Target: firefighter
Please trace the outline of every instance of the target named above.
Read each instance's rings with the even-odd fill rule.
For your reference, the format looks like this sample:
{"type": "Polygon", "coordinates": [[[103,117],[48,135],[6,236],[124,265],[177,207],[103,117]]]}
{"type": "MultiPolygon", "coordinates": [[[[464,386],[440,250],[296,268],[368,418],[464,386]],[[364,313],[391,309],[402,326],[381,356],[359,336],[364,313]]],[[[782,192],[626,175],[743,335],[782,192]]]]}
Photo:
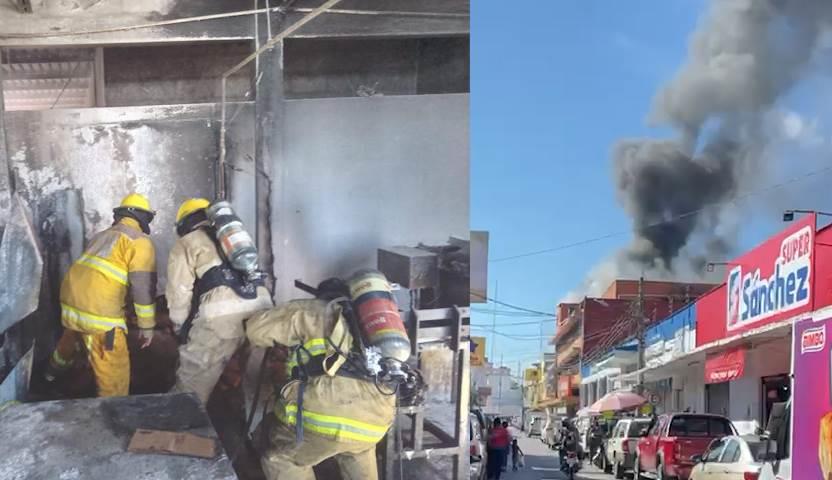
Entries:
{"type": "Polygon", "coordinates": [[[315,480],[313,467],[329,458],[335,458],[344,480],[377,479],[376,444],[384,437],[393,421],[396,407],[395,397],[360,374],[346,357],[353,344],[353,338],[340,306],[334,299],[349,296],[349,290],[343,281],[332,279],[319,285],[317,299],[294,300],[252,317],[247,323],[247,336],[253,344],[260,347],[279,345],[289,347],[290,355],[287,367],[290,372],[289,381],[281,388],[272,414],[266,415],[255,433],[256,444],[262,454],[261,463],[268,480],[315,480]]]}
{"type": "Polygon", "coordinates": [[[269,292],[263,285],[245,282],[239,274],[233,270],[221,253],[208,223],[206,209],[210,204],[207,199],[197,198],[185,201],[178,210],[176,221],[178,239],[170,252],[168,263],[166,294],[170,318],[179,336],[185,343],[179,347],[179,363],[174,391],[196,393],[203,404],[207,402],[217,382],[230,359],[245,340],[243,321],[256,312],[268,309],[273,306],[269,292]],[[192,322],[192,326],[187,327],[181,332],[185,324],[192,322]]]}
{"type": "Polygon", "coordinates": [[[129,294],[136,314],[141,348],[151,345],[155,324],[156,265],[154,245],[149,235],[149,226],[155,215],[147,199],[141,195],[133,193],[124,198],[120,205],[114,209],[114,223],[110,228],[93,236],[81,257],[73,263],[64,278],[60,289],[61,319],[64,331],[50,359],[46,374],[47,381],[54,381],[57,375],[71,367],[77,350],[84,349],[96,379],[98,395],[103,397],[128,395],[130,383],[130,361],[126,337],[125,305],[129,294]]]}

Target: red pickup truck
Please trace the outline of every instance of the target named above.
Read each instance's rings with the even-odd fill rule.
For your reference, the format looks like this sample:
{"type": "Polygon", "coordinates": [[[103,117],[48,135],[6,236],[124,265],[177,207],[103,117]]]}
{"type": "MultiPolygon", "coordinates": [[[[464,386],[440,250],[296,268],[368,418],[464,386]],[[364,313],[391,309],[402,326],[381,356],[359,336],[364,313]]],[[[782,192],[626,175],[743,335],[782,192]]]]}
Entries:
{"type": "Polygon", "coordinates": [[[659,416],[646,434],[638,441],[636,458],[634,462],[635,479],[654,478],[661,480],[688,480],[693,464],[691,457],[705,452],[712,440],[729,435],[737,435],[736,431],[730,420],[720,415],[677,413],[659,416]]]}

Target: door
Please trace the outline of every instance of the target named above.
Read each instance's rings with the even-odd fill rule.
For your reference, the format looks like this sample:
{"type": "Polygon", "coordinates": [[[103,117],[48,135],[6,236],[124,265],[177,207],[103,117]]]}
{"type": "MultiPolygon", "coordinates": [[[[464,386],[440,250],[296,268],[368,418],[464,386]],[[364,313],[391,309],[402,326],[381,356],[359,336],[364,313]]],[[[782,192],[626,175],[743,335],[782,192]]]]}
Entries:
{"type": "Polygon", "coordinates": [[[664,416],[660,416],[655,424],[648,434],[642,441],[639,452],[642,466],[645,471],[651,472],[655,471],[657,463],[657,457],[659,441],[666,426],[668,417],[664,416]]]}
{"type": "Polygon", "coordinates": [[[609,463],[612,463],[620,451],[621,443],[620,433],[624,424],[628,422],[625,420],[620,420],[615,426],[607,442],[606,451],[607,459],[609,463]]]}
{"type": "Polygon", "coordinates": [[[761,420],[761,426],[765,429],[774,404],[786,402],[790,399],[791,389],[791,383],[788,375],[784,374],[775,376],[765,377],[761,378],[762,388],[763,410],[761,420]]]}
{"type": "Polygon", "coordinates": [[[724,383],[710,384],[706,385],[706,413],[722,415],[727,417],[729,413],[730,397],[730,391],[729,382],[722,382],[724,383]]]}

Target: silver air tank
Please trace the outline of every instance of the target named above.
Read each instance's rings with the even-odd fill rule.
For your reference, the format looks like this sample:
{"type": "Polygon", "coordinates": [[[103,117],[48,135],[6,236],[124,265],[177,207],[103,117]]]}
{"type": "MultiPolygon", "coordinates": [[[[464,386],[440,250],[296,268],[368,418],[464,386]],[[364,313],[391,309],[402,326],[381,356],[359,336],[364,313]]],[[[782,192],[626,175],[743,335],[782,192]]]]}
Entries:
{"type": "Polygon", "coordinates": [[[244,228],[241,221],[234,211],[229,202],[225,201],[217,201],[209,206],[206,211],[209,222],[215,230],[218,242],[224,255],[234,269],[244,273],[250,279],[255,279],[260,276],[257,250],[256,245],[249,234],[244,228]]]}

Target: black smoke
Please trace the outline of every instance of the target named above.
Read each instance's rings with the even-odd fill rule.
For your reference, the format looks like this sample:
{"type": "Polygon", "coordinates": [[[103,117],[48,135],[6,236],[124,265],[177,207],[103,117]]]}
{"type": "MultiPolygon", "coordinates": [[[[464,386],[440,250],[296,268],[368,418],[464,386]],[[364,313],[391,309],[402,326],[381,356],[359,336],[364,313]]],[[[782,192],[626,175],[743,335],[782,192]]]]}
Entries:
{"type": "Polygon", "coordinates": [[[720,228],[720,215],[746,186],[760,187],[767,157],[763,155],[768,139],[760,127],[765,117],[805,72],[824,32],[829,32],[832,0],[713,0],[708,13],[690,39],[688,57],[685,63],[671,80],[659,90],[654,100],[650,117],[653,123],[672,127],[678,135],[672,140],[635,139],[620,141],[613,149],[613,174],[619,200],[633,221],[634,241],[618,259],[619,271],[632,270],[632,265],[620,265],[629,262],[642,269],[653,269],[672,276],[680,261],[690,268],[698,268],[709,257],[719,258],[732,248],[732,239],[723,237],[723,232],[732,228],[720,228]]]}

